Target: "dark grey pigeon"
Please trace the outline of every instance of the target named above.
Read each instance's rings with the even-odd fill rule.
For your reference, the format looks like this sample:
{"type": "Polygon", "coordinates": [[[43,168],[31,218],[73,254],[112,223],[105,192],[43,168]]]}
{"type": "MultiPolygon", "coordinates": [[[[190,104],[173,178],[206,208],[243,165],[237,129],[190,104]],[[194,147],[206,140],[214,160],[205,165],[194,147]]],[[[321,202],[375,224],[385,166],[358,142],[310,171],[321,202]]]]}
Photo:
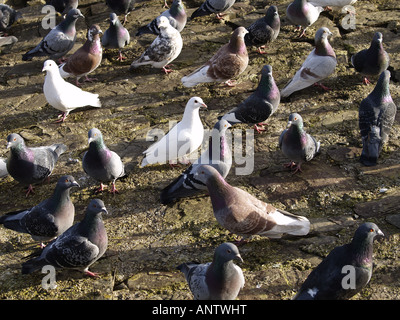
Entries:
{"type": "Polygon", "coordinates": [[[125,24],[127,20],[127,17],[130,12],[134,10],[134,5],[136,1],[137,0],[106,0],[106,5],[110,8],[112,12],[116,13],[118,15],[124,15],[124,19],[123,24],[125,24]]]}
{"type": "Polygon", "coordinates": [[[64,16],[65,15],[72,9],[77,9],[78,7],[78,0],[46,0],[46,4],[48,5],[52,5],[55,9],[58,12],[64,16]]]}
{"type": "Polygon", "coordinates": [[[377,164],[377,160],[384,144],[388,142],[390,131],[395,119],[397,108],[391,96],[389,87],[390,77],[390,72],[386,70],[381,73],[381,74],[377,83],[374,89],[361,103],[359,109],[359,125],[363,146],[363,148],[360,160],[365,166],[372,166],[377,164]]]}
{"type": "Polygon", "coordinates": [[[115,186],[115,181],[124,175],[124,165],[121,160],[120,156],[116,153],[108,149],[104,142],[102,134],[97,128],[92,128],[88,133],[89,150],[83,155],[82,165],[85,172],[91,177],[100,183],[100,187],[97,192],[103,191],[103,183],[112,182],[112,187],[110,192],[114,194],[118,191],[115,186]]]}
{"type": "Polygon", "coordinates": [[[388,68],[390,59],[388,53],[384,49],[382,44],[383,38],[382,33],[376,32],[374,35],[369,48],[362,50],[355,54],[351,58],[351,62],[355,69],[363,75],[365,76],[363,81],[366,85],[370,83],[367,77],[375,76],[379,76],[382,72],[388,68]]]}
{"type": "Polygon", "coordinates": [[[319,151],[320,146],[320,142],[318,141],[304,130],[303,121],[302,117],[297,113],[292,113],[289,117],[288,128],[284,130],[281,134],[279,138],[279,145],[283,153],[291,160],[286,166],[292,168],[296,167],[294,173],[301,171],[301,164],[307,161],[311,161],[314,157],[319,151]]]}
{"type": "Polygon", "coordinates": [[[26,61],[28,60],[32,60],[33,57],[44,56],[49,56],[51,60],[59,59],[66,55],[72,48],[75,42],[76,38],[76,30],[75,26],[76,22],[79,17],[83,17],[79,9],[71,9],[68,13],[65,19],[47,34],[37,46],[23,55],[22,60],[26,61]]]}
{"type": "Polygon", "coordinates": [[[94,199],[90,201],[86,211],[83,220],[73,225],[57,238],[51,242],[40,252],[35,253],[30,256],[39,255],[22,264],[22,274],[28,274],[40,269],[46,265],[51,265],[58,269],[77,269],[82,271],[86,274],[93,277],[98,277],[96,273],[89,271],[89,267],[99,259],[105,253],[108,243],[107,233],[102,218],[102,213],[108,213],[102,200],[94,199]]]}
{"type": "Polygon", "coordinates": [[[43,241],[49,241],[57,237],[73,225],[75,209],[70,197],[70,189],[73,187],[79,187],[79,185],[71,175],[65,175],[59,179],[52,195],[48,199],[44,200],[32,208],[10,212],[0,217],[0,224],[7,228],[18,232],[30,234],[33,239],[41,242],[41,247],[44,247],[43,241]]]}
{"type": "Polygon", "coordinates": [[[222,19],[222,14],[232,7],[234,4],[236,0],[205,0],[198,9],[193,12],[190,18],[191,19],[195,19],[193,18],[207,15],[216,14],[217,19],[222,19]]]}
{"type": "Polygon", "coordinates": [[[110,24],[108,29],[104,33],[102,37],[101,42],[104,48],[119,49],[119,55],[117,60],[122,61],[127,58],[122,55],[121,51],[124,47],[130,43],[130,36],[129,32],[121,23],[118,17],[115,13],[110,13],[110,24]]]}
{"type": "Polygon", "coordinates": [[[183,263],[176,268],[183,273],[195,300],[235,300],[245,283],[244,275],[240,267],[233,263],[233,259],[243,262],[242,258],[236,245],[229,243],[223,243],[216,248],[212,262],[200,264],[195,262],[183,263]]]}
{"type": "Polygon", "coordinates": [[[299,37],[304,37],[306,29],[318,20],[320,14],[324,9],[320,6],[315,6],[306,0],[295,0],[289,4],[286,10],[286,16],[292,24],[297,25],[299,30],[303,29],[299,37]]]}
{"type": "Polygon", "coordinates": [[[176,28],[180,33],[185,26],[187,21],[187,17],[185,9],[182,0],[174,0],[170,8],[146,25],[139,28],[135,36],[139,36],[143,34],[152,34],[159,35],[160,31],[157,25],[158,19],[162,16],[167,17],[172,27],[176,28]]]}
{"type": "Polygon", "coordinates": [[[19,19],[22,18],[22,14],[9,6],[5,4],[0,4],[0,31],[4,32],[11,27],[11,25],[19,19]]]}
{"type": "Polygon", "coordinates": [[[373,262],[373,242],[376,237],[383,237],[384,235],[376,224],[367,222],[358,227],[351,242],[347,244],[334,248],[322,262],[312,271],[303,284],[293,300],[342,300],[350,298],[362,290],[369,282],[372,276],[373,262]]]}
{"type": "Polygon", "coordinates": [[[280,92],[274,80],[272,73],[272,67],[269,65],[265,65],[261,71],[261,78],[257,88],[251,95],[236,107],[226,113],[222,118],[226,120],[233,125],[239,123],[244,123],[255,124],[255,129],[259,132],[265,129],[259,127],[259,125],[263,125],[262,122],[267,120],[278,108],[280,101],[280,92]]]}
{"type": "Polygon", "coordinates": [[[261,50],[266,45],[276,39],[280,31],[280,19],[277,6],[272,5],[267,9],[265,16],[257,20],[246,29],[250,32],[245,35],[245,40],[246,46],[254,45],[258,47],[258,52],[262,54],[267,53],[261,50]]]}
{"type": "Polygon", "coordinates": [[[10,148],[10,154],[7,161],[7,168],[8,172],[14,179],[23,184],[29,185],[26,195],[27,196],[32,192],[33,194],[33,189],[32,184],[40,183],[45,179],[50,176],[60,155],[66,151],[67,147],[63,144],[55,144],[48,146],[32,147],[30,148],[26,146],[23,138],[19,134],[13,133],[7,137],[7,148],[10,148]]]}
{"type": "MultiPolygon", "coordinates": [[[[222,227],[228,230],[232,233],[244,237],[250,237],[254,235],[258,235],[273,238],[280,238],[285,234],[289,234],[298,236],[307,235],[310,229],[310,223],[308,219],[302,216],[295,215],[275,207],[258,199],[240,188],[229,185],[216,169],[208,165],[202,165],[197,168],[194,177],[206,185],[210,196],[215,218],[222,227]]],[[[243,237],[239,242],[246,241],[243,237]]]]}
{"type": "Polygon", "coordinates": [[[209,143],[208,147],[194,163],[188,168],[176,179],[172,183],[165,187],[161,193],[160,199],[162,204],[168,204],[178,199],[197,195],[203,191],[208,190],[205,184],[195,179],[194,174],[197,168],[202,164],[208,164],[214,167],[225,178],[229,173],[232,163],[232,154],[228,142],[226,131],[231,125],[230,123],[222,119],[215,124],[213,129],[209,138],[209,143]]]}

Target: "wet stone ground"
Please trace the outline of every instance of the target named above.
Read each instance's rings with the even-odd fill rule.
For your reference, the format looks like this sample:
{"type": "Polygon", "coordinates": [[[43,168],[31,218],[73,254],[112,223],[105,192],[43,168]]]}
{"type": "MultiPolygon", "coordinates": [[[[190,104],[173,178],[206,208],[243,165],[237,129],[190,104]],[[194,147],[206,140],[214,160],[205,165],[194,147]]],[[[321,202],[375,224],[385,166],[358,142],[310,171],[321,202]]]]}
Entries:
{"type": "MultiPolygon", "coordinates": [[[[179,263],[195,260],[202,262],[210,261],[215,247],[226,241],[233,241],[234,237],[218,225],[214,217],[209,197],[205,195],[164,206],[159,203],[159,192],[185,169],[185,165],[173,169],[166,165],[139,168],[142,153],[150,144],[145,137],[150,128],[159,128],[166,131],[170,120],[179,120],[188,99],[193,96],[201,96],[210,109],[200,114],[206,128],[212,128],[217,117],[243,100],[256,88],[262,66],[272,64],[275,81],[281,89],[293,75],[312,48],[315,31],[325,25],[334,33],[331,42],[339,59],[336,72],[323,83],[332,89],[326,93],[315,87],[310,87],[282,102],[263,133],[255,135],[254,152],[254,171],[248,175],[236,175],[233,167],[227,181],[280,208],[309,217],[313,230],[305,237],[285,237],[279,240],[256,237],[239,248],[244,261],[241,265],[247,283],[237,299],[291,299],[311,271],[334,247],[350,241],[357,226],[366,221],[374,221],[387,236],[374,247],[374,273],[368,286],[352,299],[400,299],[400,293],[400,200],[400,137],[399,112],[389,140],[376,167],[363,167],[358,160],[361,149],[357,115],[359,103],[374,87],[361,84],[362,77],[350,66],[350,55],[368,46],[375,31],[383,32],[384,46],[391,58],[392,81],[389,88],[397,105],[400,101],[400,21],[400,3],[396,0],[357,1],[354,6],[356,11],[355,30],[344,30],[340,24],[346,14],[337,9],[331,12],[323,12],[318,21],[307,30],[306,38],[299,40],[284,15],[289,1],[238,1],[221,22],[210,16],[190,21],[182,32],[184,46],[181,54],[174,62],[174,72],[165,76],[160,70],[144,66],[130,73],[129,66],[153,40],[153,35],[134,37],[136,30],[163,11],[163,0],[138,1],[126,24],[132,36],[131,44],[122,51],[128,59],[121,63],[114,60],[117,51],[105,51],[100,67],[92,74],[99,81],[83,84],[84,90],[98,93],[103,105],[101,109],[87,108],[72,112],[65,123],[55,124],[59,112],[47,104],[42,89],[45,74],[41,72],[44,57],[23,63],[21,55],[36,45],[47,32],[41,28],[41,2],[10,3],[20,7],[24,17],[8,31],[20,40],[12,46],[1,48],[0,63],[0,156],[7,156],[5,145],[7,135],[13,132],[21,133],[30,147],[63,141],[69,150],[62,155],[48,183],[38,185],[33,196],[25,198],[24,187],[9,177],[0,180],[0,214],[33,206],[49,196],[61,174],[72,174],[82,186],[71,193],[76,209],[75,221],[80,221],[90,198],[100,197],[110,213],[103,217],[110,243],[104,257],[90,268],[101,275],[96,279],[90,278],[77,271],[56,271],[57,289],[47,291],[40,286],[44,274],[21,275],[20,269],[23,258],[37,248],[29,236],[0,227],[0,299],[192,299],[183,275],[175,268],[179,263]],[[278,39],[266,49],[269,54],[259,55],[254,47],[249,48],[249,66],[238,79],[237,87],[229,88],[219,84],[208,84],[186,89],[179,80],[209,58],[223,44],[227,42],[233,29],[239,25],[247,26],[263,15],[271,3],[278,6],[282,24],[278,39]],[[87,147],[87,132],[92,126],[101,129],[108,147],[120,154],[126,166],[127,176],[116,182],[120,193],[114,196],[106,192],[97,196],[92,193],[97,184],[82,172],[81,158],[87,147]],[[278,138],[291,112],[298,112],[304,117],[306,130],[321,141],[321,153],[311,162],[304,165],[302,173],[294,175],[281,165],[288,161],[278,149],[278,138]]],[[[84,43],[87,29],[92,23],[99,23],[103,31],[108,27],[109,10],[102,1],[83,0],[79,7],[86,17],[77,21],[77,43],[72,52],[84,43]]],[[[200,4],[200,0],[184,1],[189,16],[200,4]]],[[[250,126],[240,125],[233,128],[245,130],[250,126]]]]}

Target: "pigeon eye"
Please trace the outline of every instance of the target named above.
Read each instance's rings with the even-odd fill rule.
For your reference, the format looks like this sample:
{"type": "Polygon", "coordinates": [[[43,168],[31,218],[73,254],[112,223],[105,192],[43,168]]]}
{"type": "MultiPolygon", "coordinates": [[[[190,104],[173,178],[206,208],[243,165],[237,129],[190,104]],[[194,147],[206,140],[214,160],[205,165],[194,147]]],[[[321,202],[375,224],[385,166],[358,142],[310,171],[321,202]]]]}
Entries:
{"type": "Polygon", "coordinates": [[[14,138],[13,141],[16,141],[16,138],[14,138]]]}
{"type": "Polygon", "coordinates": [[[198,103],[197,99],[196,101],[195,99],[195,103],[198,103]]]}
{"type": "Polygon", "coordinates": [[[374,229],[372,228],[368,230],[370,231],[368,232],[374,232],[374,229]]]}
{"type": "Polygon", "coordinates": [[[69,180],[67,179],[65,179],[65,182],[69,182],[69,180]]]}
{"type": "Polygon", "coordinates": [[[231,252],[230,248],[229,250],[228,248],[227,253],[230,254],[231,252]]]}
{"type": "Polygon", "coordinates": [[[295,117],[294,119],[296,122],[297,118],[297,117],[295,117]]]}

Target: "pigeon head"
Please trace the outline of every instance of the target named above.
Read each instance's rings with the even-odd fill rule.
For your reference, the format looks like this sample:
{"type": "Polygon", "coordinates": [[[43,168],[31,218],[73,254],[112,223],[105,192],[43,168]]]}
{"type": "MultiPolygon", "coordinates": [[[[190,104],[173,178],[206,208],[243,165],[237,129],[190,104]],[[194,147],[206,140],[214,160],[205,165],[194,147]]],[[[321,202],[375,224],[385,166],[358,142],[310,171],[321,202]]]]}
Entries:
{"type": "Polygon", "coordinates": [[[24,139],[18,134],[14,133],[11,133],[7,138],[7,149],[10,148],[16,148],[21,147],[25,145],[24,139]]]}
{"type": "Polygon", "coordinates": [[[207,109],[207,105],[204,102],[200,97],[193,97],[188,101],[187,106],[192,109],[205,108],[207,109]]]}
{"type": "Polygon", "coordinates": [[[243,262],[243,260],[236,245],[232,243],[223,243],[216,248],[214,255],[214,261],[218,262],[223,263],[233,260],[238,260],[242,262],[243,262]]]}
{"type": "Polygon", "coordinates": [[[214,129],[218,130],[220,132],[224,132],[224,131],[232,126],[229,122],[224,119],[220,119],[214,126],[214,129]]]}
{"type": "Polygon", "coordinates": [[[92,217],[102,213],[108,214],[108,212],[105,206],[103,201],[99,199],[92,199],[87,207],[85,216],[89,216],[92,217]]]}
{"type": "Polygon", "coordinates": [[[315,43],[323,41],[321,40],[326,40],[328,37],[332,35],[332,33],[328,28],[324,27],[318,29],[315,35],[315,43]]]}
{"type": "Polygon", "coordinates": [[[168,28],[169,25],[170,27],[170,24],[169,19],[164,16],[162,16],[158,18],[157,24],[158,28],[163,29],[168,28]]]}
{"type": "Polygon", "coordinates": [[[70,175],[65,175],[61,177],[60,177],[57,183],[57,187],[63,189],[68,189],[74,187],[80,187],[80,186],[76,181],[74,177],[70,175]]]}
{"type": "Polygon", "coordinates": [[[109,17],[110,21],[110,25],[115,25],[118,20],[119,22],[118,17],[113,11],[112,14],[111,12],[109,17]]]}
{"type": "Polygon", "coordinates": [[[51,72],[55,70],[58,70],[58,67],[55,61],[51,60],[46,60],[44,63],[43,67],[42,72],[47,71],[51,72]]]}
{"type": "Polygon", "coordinates": [[[299,113],[293,113],[291,114],[290,114],[288,122],[288,127],[291,126],[296,126],[300,128],[304,127],[303,126],[303,120],[299,113]]]}
{"type": "Polygon", "coordinates": [[[372,42],[373,43],[382,43],[383,39],[383,36],[381,32],[376,32],[373,37],[372,42]]]}
{"type": "Polygon", "coordinates": [[[276,18],[280,19],[279,18],[278,8],[274,5],[271,5],[266,12],[265,16],[268,21],[270,21],[276,18]]]}
{"type": "Polygon", "coordinates": [[[88,135],[88,144],[92,143],[93,142],[102,141],[103,139],[102,134],[100,130],[96,128],[93,128],[89,130],[88,135]]]}
{"type": "Polygon", "coordinates": [[[74,9],[76,8],[69,10],[66,17],[66,21],[67,19],[70,20],[75,20],[79,18],[80,17],[84,17],[79,9],[74,9]]]}
{"type": "Polygon", "coordinates": [[[245,28],[243,27],[239,27],[234,30],[234,31],[229,42],[229,47],[230,51],[234,52],[238,52],[240,54],[247,54],[247,49],[244,40],[245,35],[250,32],[245,28]]]}
{"type": "Polygon", "coordinates": [[[359,226],[354,235],[352,242],[353,244],[358,245],[368,246],[372,244],[375,238],[380,238],[384,237],[384,234],[375,223],[370,222],[366,222],[359,226]]]}
{"type": "Polygon", "coordinates": [[[209,165],[200,165],[194,172],[194,174],[195,178],[206,185],[209,180],[214,177],[217,178],[219,175],[223,180],[222,176],[220,176],[219,172],[213,167],[209,165]]]}
{"type": "Polygon", "coordinates": [[[99,25],[95,24],[89,28],[87,37],[89,41],[93,41],[96,37],[95,36],[103,33],[99,25]]]}

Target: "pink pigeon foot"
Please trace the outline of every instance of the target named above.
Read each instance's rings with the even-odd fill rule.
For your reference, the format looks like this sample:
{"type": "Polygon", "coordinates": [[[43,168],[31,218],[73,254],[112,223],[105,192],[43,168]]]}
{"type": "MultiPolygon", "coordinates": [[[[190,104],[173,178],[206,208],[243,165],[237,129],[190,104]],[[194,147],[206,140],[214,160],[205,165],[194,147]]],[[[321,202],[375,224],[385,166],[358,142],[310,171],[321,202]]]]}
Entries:
{"type": "Polygon", "coordinates": [[[321,88],[325,91],[328,91],[332,89],[328,87],[327,87],[322,84],[317,82],[318,83],[314,83],[313,86],[316,86],[321,88]]]}
{"type": "Polygon", "coordinates": [[[28,188],[26,193],[26,197],[28,197],[30,193],[34,194],[35,193],[33,188],[31,184],[30,184],[28,188]]]}

